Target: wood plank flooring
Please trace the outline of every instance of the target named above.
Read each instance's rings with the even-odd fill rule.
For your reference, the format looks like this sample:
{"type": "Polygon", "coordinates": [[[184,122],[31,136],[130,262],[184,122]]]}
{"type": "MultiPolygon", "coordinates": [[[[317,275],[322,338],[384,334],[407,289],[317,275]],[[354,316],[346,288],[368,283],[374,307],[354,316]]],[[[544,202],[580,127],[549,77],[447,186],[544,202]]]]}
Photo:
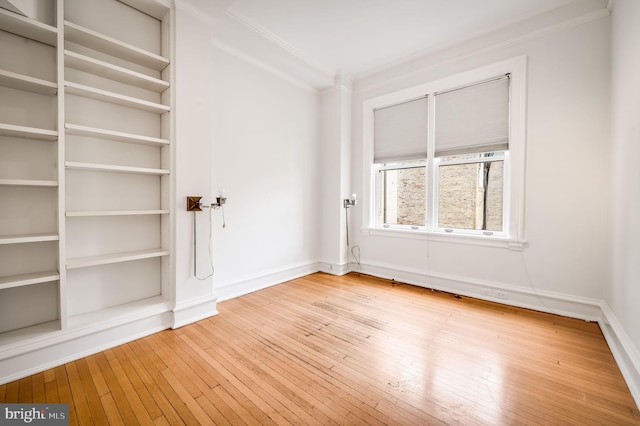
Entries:
{"type": "Polygon", "coordinates": [[[616,365],[597,324],[495,304],[355,274],[339,277],[318,273],[218,304],[220,315],[176,330],[169,330],[0,386],[0,402],[69,403],[71,425],[107,424],[112,425],[208,425],[339,424],[362,425],[640,425],[640,414],[616,365]]]}

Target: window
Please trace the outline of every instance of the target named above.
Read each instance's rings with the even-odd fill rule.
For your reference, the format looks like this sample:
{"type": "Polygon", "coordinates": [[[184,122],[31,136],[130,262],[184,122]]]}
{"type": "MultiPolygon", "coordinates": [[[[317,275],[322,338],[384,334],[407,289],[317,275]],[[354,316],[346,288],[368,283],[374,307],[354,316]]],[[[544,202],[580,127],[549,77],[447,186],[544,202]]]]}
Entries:
{"type": "Polygon", "coordinates": [[[365,140],[371,153],[370,229],[415,231],[426,234],[457,235],[522,240],[522,213],[524,174],[524,127],[523,122],[525,58],[516,59],[462,74],[430,84],[365,102],[365,140]]]}

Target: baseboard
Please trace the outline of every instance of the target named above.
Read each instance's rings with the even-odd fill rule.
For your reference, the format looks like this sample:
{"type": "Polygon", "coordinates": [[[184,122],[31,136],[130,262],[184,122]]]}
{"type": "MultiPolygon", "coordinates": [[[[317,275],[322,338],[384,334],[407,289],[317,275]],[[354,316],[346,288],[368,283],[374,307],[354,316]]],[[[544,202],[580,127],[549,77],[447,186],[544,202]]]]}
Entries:
{"type": "Polygon", "coordinates": [[[11,355],[0,359],[0,384],[6,383],[26,377],[111,348],[170,328],[172,324],[172,312],[168,311],[158,313],[101,329],[97,327],[88,328],[84,335],[75,330],[52,332],[53,336],[47,337],[46,344],[40,344],[35,347],[24,348],[26,351],[12,350],[11,355]]]}
{"type": "Polygon", "coordinates": [[[298,278],[320,271],[320,266],[318,261],[312,261],[307,263],[299,264],[275,270],[268,271],[264,273],[245,277],[232,281],[218,284],[214,283],[219,302],[231,299],[278,284],[298,278]]]}
{"type": "Polygon", "coordinates": [[[340,276],[347,274],[351,271],[350,264],[346,263],[342,264],[339,264],[321,260],[317,262],[318,267],[318,271],[333,275],[340,276]]]}
{"type": "Polygon", "coordinates": [[[401,269],[387,265],[360,264],[359,268],[362,273],[428,288],[456,294],[559,315],[581,319],[588,321],[600,321],[601,315],[600,300],[593,299],[545,291],[502,283],[446,274],[437,274],[405,269],[401,269]]]}
{"type": "Polygon", "coordinates": [[[217,295],[207,295],[209,296],[188,300],[188,301],[176,304],[176,306],[173,311],[173,324],[171,328],[175,329],[201,320],[218,314],[217,307],[217,295]]]}
{"type": "Polygon", "coordinates": [[[605,338],[626,382],[631,394],[635,401],[637,406],[640,407],[640,353],[631,340],[618,320],[616,316],[606,302],[602,302],[601,307],[602,313],[602,317],[599,324],[605,338]]]}

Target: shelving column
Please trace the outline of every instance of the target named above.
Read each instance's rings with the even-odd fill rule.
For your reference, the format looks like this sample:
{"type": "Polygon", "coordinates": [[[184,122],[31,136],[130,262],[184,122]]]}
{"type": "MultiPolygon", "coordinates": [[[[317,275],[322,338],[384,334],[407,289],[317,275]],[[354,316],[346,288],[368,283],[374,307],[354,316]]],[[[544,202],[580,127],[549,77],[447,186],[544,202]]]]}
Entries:
{"type": "Polygon", "coordinates": [[[11,344],[24,342],[60,328],[60,281],[58,252],[60,236],[58,225],[59,182],[57,165],[59,141],[57,121],[57,49],[59,33],[56,23],[58,1],[39,3],[33,16],[26,16],[0,8],[0,48],[3,53],[0,57],[0,347],[11,349],[11,344]]]}
{"type": "Polygon", "coordinates": [[[64,101],[66,224],[66,300],[67,326],[71,328],[123,321],[148,311],[168,311],[168,279],[171,250],[170,240],[171,124],[171,99],[168,67],[170,62],[165,52],[170,44],[167,36],[165,47],[162,20],[115,0],[66,0],[63,27],[65,47],[62,55],[65,64],[64,101]],[[129,23],[116,27],[107,23],[115,21],[129,23]]]}

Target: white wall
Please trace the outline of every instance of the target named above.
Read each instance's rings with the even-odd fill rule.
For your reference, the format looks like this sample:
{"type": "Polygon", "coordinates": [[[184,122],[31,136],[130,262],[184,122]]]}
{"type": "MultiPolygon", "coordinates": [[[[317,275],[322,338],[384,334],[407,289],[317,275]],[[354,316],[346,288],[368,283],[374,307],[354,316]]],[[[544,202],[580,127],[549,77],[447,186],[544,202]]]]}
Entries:
{"type": "MultiPolygon", "coordinates": [[[[175,289],[176,311],[192,308],[192,304],[201,304],[203,300],[211,299],[211,303],[202,313],[196,314],[194,319],[190,313],[191,321],[203,316],[215,314],[215,297],[211,279],[200,281],[193,277],[193,214],[186,211],[186,196],[203,196],[210,200],[212,189],[211,151],[212,135],[210,123],[213,112],[210,77],[213,67],[213,63],[210,45],[212,22],[184,2],[176,2],[176,32],[175,49],[176,53],[175,90],[176,95],[175,128],[175,184],[174,217],[176,230],[175,237],[175,289]]],[[[202,276],[206,275],[206,267],[209,263],[207,249],[208,227],[206,213],[198,213],[198,268],[202,276]]],[[[189,320],[181,319],[177,313],[176,326],[189,320]]]]}
{"type": "MultiPolygon", "coordinates": [[[[451,49],[457,56],[438,53],[438,62],[428,63],[424,58],[386,70],[356,82],[354,89],[353,130],[353,182],[358,192],[363,192],[366,172],[362,157],[362,104],[364,100],[521,55],[528,55],[528,95],[525,214],[525,237],[529,244],[522,253],[507,249],[374,235],[359,235],[364,270],[397,278],[411,278],[415,283],[476,295],[489,285],[533,295],[532,286],[537,292],[554,293],[568,299],[587,298],[590,304],[603,298],[604,284],[607,280],[608,220],[607,200],[609,187],[608,141],[609,137],[609,56],[609,19],[601,18],[580,25],[510,42],[502,40],[494,45],[482,45],[483,38],[475,39],[467,45],[451,49]]],[[[565,308],[534,297],[523,304],[565,312],[565,308]]],[[[354,218],[354,228],[363,226],[364,206],[361,214],[354,218]]]]}
{"type": "MultiPolygon", "coordinates": [[[[640,2],[633,0],[617,0],[612,15],[612,184],[612,220],[611,282],[606,295],[606,300],[634,347],[635,363],[640,362],[638,356],[640,349],[640,310],[637,305],[640,300],[640,210],[640,168],[636,162],[640,157],[640,44],[640,2]]],[[[635,367],[640,370],[640,364],[635,367]]]]}
{"type": "MultiPolygon", "coordinates": [[[[214,233],[213,237],[214,285],[222,300],[267,285],[317,270],[319,231],[320,182],[318,176],[318,92],[294,83],[230,53],[226,49],[213,46],[213,67],[210,77],[214,106],[209,122],[213,130],[213,147],[212,160],[214,193],[223,188],[228,199],[224,210],[227,228],[222,229],[222,214],[220,210],[213,212],[214,233]]],[[[209,155],[204,150],[202,156],[209,155]]]]}
{"type": "Polygon", "coordinates": [[[320,263],[320,269],[325,272],[340,275],[348,272],[347,236],[345,224],[346,218],[343,200],[350,197],[352,192],[350,176],[351,164],[351,88],[349,83],[337,78],[336,84],[331,88],[320,93],[320,108],[318,118],[319,122],[320,146],[319,154],[317,159],[319,167],[319,176],[321,183],[321,198],[319,224],[321,230],[319,243],[320,263]]]}

